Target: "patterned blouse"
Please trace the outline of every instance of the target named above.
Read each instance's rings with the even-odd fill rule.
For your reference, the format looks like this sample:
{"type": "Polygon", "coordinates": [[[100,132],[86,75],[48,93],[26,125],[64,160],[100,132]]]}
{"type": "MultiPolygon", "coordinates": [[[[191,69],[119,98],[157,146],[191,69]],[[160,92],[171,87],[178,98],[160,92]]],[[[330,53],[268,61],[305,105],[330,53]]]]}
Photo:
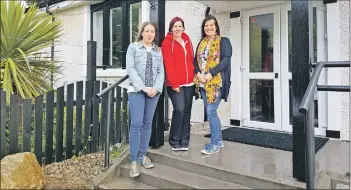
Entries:
{"type": "MultiPolygon", "coordinates": [[[[207,58],[209,51],[209,49],[206,45],[206,48],[202,55],[201,56],[201,62],[202,60],[201,69],[201,74],[205,76],[207,73],[205,71],[207,62],[207,58]]],[[[199,86],[201,87],[205,87],[204,86],[201,82],[199,86]]]]}
{"type": "Polygon", "coordinates": [[[152,57],[151,52],[147,52],[147,59],[145,73],[145,86],[148,87],[153,87],[153,76],[152,63],[153,65],[152,61],[152,57]]]}

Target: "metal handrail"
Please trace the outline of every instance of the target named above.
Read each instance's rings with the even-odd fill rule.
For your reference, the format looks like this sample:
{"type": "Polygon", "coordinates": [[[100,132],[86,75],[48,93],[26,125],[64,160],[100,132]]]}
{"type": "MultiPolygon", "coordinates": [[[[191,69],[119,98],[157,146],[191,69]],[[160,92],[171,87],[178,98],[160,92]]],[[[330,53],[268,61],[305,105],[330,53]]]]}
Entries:
{"type": "Polygon", "coordinates": [[[345,61],[331,61],[327,62],[318,62],[310,65],[315,68],[310,81],[303,98],[299,108],[299,112],[305,115],[306,137],[306,185],[307,189],[314,189],[315,169],[315,150],[314,129],[314,98],[315,90],[322,91],[333,91],[350,92],[350,86],[339,86],[317,85],[317,83],[319,78],[323,67],[350,67],[349,62],[345,61]]]}
{"type": "Polygon", "coordinates": [[[314,94],[317,87],[317,83],[320,76],[320,74],[325,64],[325,62],[319,62],[314,70],[309,84],[307,88],[301,103],[299,108],[299,112],[303,114],[306,114],[311,104],[314,99],[314,94]]]}
{"type": "Polygon", "coordinates": [[[102,91],[97,94],[96,95],[97,98],[100,98],[107,93],[112,89],[117,86],[123,82],[130,77],[127,75],[124,76],[119,80],[115,83],[102,90],[102,91]]]}
{"type": "Polygon", "coordinates": [[[320,76],[320,74],[325,64],[325,62],[319,62],[321,63],[317,63],[317,65],[313,72],[312,76],[301,103],[299,110],[299,112],[305,115],[305,120],[306,142],[306,150],[305,148],[306,156],[306,161],[305,165],[306,169],[306,189],[314,189],[315,167],[315,150],[314,127],[314,94],[317,87],[317,83],[320,76]]]}
{"type": "MultiPolygon", "coordinates": [[[[339,67],[337,68],[344,67],[350,67],[350,62],[348,61],[327,61],[329,62],[325,63],[324,67],[328,67],[332,68],[339,67]]],[[[323,63],[321,62],[315,62],[317,63],[313,63],[312,66],[312,67],[316,67],[319,63],[323,63]]]]}
{"type": "MultiPolygon", "coordinates": [[[[96,95],[97,98],[101,98],[103,96],[107,93],[108,93],[108,101],[107,116],[110,117],[111,113],[111,106],[113,99],[113,93],[112,89],[113,89],[120,84],[126,80],[130,76],[126,75],[123,77],[115,83],[102,90],[102,91],[97,94],[96,95]]],[[[103,171],[106,171],[109,167],[111,164],[109,158],[109,148],[110,132],[111,118],[108,118],[107,121],[106,137],[105,148],[105,153],[104,166],[103,171]]]]}

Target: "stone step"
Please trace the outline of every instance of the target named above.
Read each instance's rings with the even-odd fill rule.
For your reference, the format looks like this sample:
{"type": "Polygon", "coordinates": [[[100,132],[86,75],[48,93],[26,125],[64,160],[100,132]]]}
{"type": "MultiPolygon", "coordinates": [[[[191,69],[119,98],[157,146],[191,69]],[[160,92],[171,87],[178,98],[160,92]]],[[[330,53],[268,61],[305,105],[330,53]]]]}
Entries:
{"type": "MultiPolygon", "coordinates": [[[[151,169],[146,169],[140,166],[140,176],[132,179],[138,182],[149,185],[159,189],[248,189],[246,187],[232,183],[219,180],[194,173],[163,165],[155,163],[155,167],[151,169]]],[[[129,176],[130,167],[129,164],[124,164],[126,165],[121,166],[121,176],[131,179],[129,176]]]]}
{"type": "Polygon", "coordinates": [[[109,182],[103,184],[99,186],[99,189],[156,189],[156,188],[140,183],[134,180],[131,180],[123,177],[119,177],[109,181],[109,182]]]}
{"type": "MultiPolygon", "coordinates": [[[[282,161],[278,159],[274,159],[277,161],[272,162],[270,156],[273,155],[272,150],[266,149],[262,150],[262,148],[229,142],[225,141],[225,146],[220,152],[213,155],[204,155],[200,152],[203,148],[204,144],[209,141],[209,138],[205,138],[202,136],[192,135],[190,144],[189,145],[189,151],[172,151],[170,146],[166,144],[162,147],[158,149],[150,149],[147,156],[155,163],[171,167],[205,176],[212,178],[255,189],[296,189],[305,188],[304,183],[298,182],[292,180],[288,181],[282,180],[284,178],[276,173],[277,167],[282,161]],[[250,152],[255,152],[258,157],[254,157],[250,152]]],[[[277,152],[280,153],[283,151],[277,152]]]]}

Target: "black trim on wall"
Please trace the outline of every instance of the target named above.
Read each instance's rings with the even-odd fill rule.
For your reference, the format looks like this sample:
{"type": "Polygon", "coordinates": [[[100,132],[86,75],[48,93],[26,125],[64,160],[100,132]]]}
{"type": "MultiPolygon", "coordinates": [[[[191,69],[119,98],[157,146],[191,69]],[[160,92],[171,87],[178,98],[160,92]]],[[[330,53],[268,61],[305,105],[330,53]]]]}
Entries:
{"type": "Polygon", "coordinates": [[[336,3],[338,1],[336,0],[323,0],[323,4],[336,3]]]}
{"type": "Polygon", "coordinates": [[[46,6],[47,3],[49,6],[55,4],[65,1],[66,0],[36,0],[37,5],[41,8],[46,6]]]}
{"type": "Polygon", "coordinates": [[[241,121],[239,120],[230,119],[230,125],[239,126],[240,126],[241,121]]]}
{"type": "Polygon", "coordinates": [[[328,130],[326,130],[326,137],[333,138],[340,138],[340,131],[328,130]]]}
{"type": "MultiPolygon", "coordinates": [[[[122,51],[125,52],[126,52],[130,42],[130,28],[129,23],[130,17],[129,19],[130,11],[130,3],[129,3],[126,1],[122,1],[122,24],[123,28],[122,37],[122,51]]],[[[126,53],[123,53],[122,58],[122,69],[126,69],[126,53]]]]}
{"type": "Polygon", "coordinates": [[[240,11],[235,11],[237,12],[231,12],[230,14],[230,18],[236,18],[240,17],[240,11]]]}

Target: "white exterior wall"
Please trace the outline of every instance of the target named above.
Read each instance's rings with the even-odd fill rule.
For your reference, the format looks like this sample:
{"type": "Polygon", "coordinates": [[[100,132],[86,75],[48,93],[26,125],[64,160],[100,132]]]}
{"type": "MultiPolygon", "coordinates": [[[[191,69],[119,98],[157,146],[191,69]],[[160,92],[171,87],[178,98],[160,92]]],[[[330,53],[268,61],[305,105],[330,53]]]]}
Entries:
{"type": "MultiPolygon", "coordinates": [[[[344,61],[349,60],[349,2],[343,1],[339,1],[336,3],[326,4],[327,10],[327,41],[328,57],[328,61],[344,61]]],[[[349,140],[349,93],[333,92],[328,92],[328,103],[327,107],[328,111],[328,126],[327,130],[340,131],[340,140],[349,140]]],[[[327,73],[327,81],[328,85],[349,85],[349,78],[348,74],[349,68],[328,68],[327,73]]]]}
{"type": "Polygon", "coordinates": [[[63,69],[61,74],[58,79],[54,84],[54,88],[71,83],[82,80],[86,80],[87,48],[87,40],[90,39],[90,5],[82,5],[80,6],[74,7],[60,11],[56,13],[56,18],[61,20],[63,24],[63,30],[62,35],[59,41],[55,46],[55,51],[59,51],[55,54],[55,58],[62,62],[63,69]]]}
{"type": "MultiPolygon", "coordinates": [[[[349,50],[350,44],[350,24],[349,26],[350,20],[350,10],[349,1],[339,1],[340,31],[340,57],[341,61],[349,61],[350,59],[349,55],[350,49],[349,50]]],[[[341,93],[341,100],[342,104],[341,111],[341,129],[340,138],[343,140],[348,140],[350,139],[349,135],[350,133],[349,116],[350,106],[349,97],[349,93],[341,93]]],[[[349,80],[349,68],[342,68],[344,69],[340,69],[341,77],[341,85],[350,85],[349,80]]]]}

